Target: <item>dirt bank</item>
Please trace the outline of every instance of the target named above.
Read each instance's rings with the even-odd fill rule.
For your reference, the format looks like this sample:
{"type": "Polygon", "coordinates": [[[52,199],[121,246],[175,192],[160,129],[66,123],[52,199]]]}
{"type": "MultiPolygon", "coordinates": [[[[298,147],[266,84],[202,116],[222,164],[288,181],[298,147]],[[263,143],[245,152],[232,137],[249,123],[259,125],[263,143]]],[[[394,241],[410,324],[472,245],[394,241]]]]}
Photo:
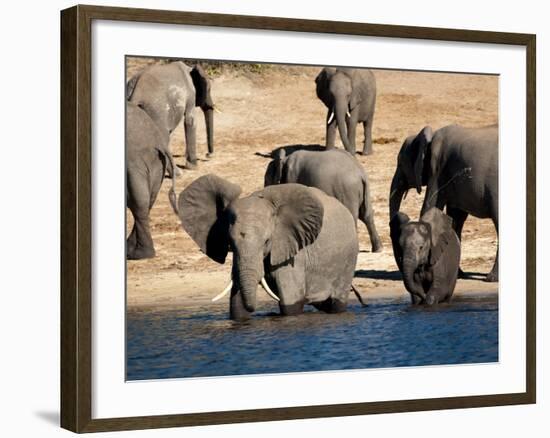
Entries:
{"type": "MultiPolygon", "coordinates": [[[[356,283],[366,297],[384,295],[398,296],[406,293],[397,273],[389,239],[388,195],[399,149],[405,137],[417,132],[428,123],[435,129],[453,122],[472,127],[495,123],[498,119],[498,78],[490,76],[407,72],[376,70],[378,94],[373,132],[375,153],[371,156],[358,158],[369,174],[376,225],[384,246],[383,253],[370,254],[370,243],[365,225],[359,224],[360,253],[358,262],[356,283]]],[[[200,160],[198,170],[186,171],[177,181],[178,192],[199,176],[211,172],[241,185],[245,195],[262,187],[264,171],[269,161],[265,156],[277,147],[300,144],[323,144],[325,133],[325,108],[315,95],[314,79],[320,68],[296,67],[272,67],[259,74],[247,71],[224,72],[213,80],[212,91],[215,102],[222,112],[215,115],[215,157],[206,160],[206,137],[202,117],[198,117],[197,142],[200,160]]],[[[230,261],[222,266],[206,258],[183,231],[169,204],[167,194],[170,182],[166,179],[151,214],[152,233],[158,256],[150,260],[128,261],[127,297],[129,307],[168,305],[207,300],[221,290],[229,279],[230,261]]],[[[463,231],[462,266],[466,271],[485,273],[490,270],[495,256],[497,238],[491,221],[477,219],[469,216],[463,231]]],[[[497,292],[498,285],[471,279],[459,281],[456,294],[497,292]]],[[[418,217],[423,197],[411,190],[401,207],[412,218],[418,217]]],[[[172,135],[171,146],[178,164],[183,164],[183,130],[180,126],[172,135]]],[[[140,70],[147,60],[129,60],[128,70],[130,74],[140,70]]],[[[357,143],[361,144],[363,136],[362,127],[357,128],[357,143]]],[[[132,224],[132,217],[128,210],[128,232],[132,224]]]]}

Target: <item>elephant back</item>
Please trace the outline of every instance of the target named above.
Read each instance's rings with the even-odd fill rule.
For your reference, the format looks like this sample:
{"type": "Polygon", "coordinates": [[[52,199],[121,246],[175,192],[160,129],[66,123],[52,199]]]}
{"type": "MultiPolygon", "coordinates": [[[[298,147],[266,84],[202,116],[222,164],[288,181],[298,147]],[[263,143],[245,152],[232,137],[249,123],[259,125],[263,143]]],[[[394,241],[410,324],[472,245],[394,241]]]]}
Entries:
{"type": "Polygon", "coordinates": [[[359,207],[362,203],[367,179],[366,173],[360,163],[346,151],[335,149],[323,151],[297,151],[288,157],[286,167],[283,171],[287,182],[295,182],[320,189],[326,194],[335,198],[345,205],[354,217],[358,214],[359,207]]]}
{"type": "Polygon", "coordinates": [[[166,150],[168,146],[168,136],[163,133],[146,112],[136,105],[127,101],[126,108],[126,145],[128,157],[130,159],[133,155],[142,153],[147,150],[158,149],[166,150]]]}

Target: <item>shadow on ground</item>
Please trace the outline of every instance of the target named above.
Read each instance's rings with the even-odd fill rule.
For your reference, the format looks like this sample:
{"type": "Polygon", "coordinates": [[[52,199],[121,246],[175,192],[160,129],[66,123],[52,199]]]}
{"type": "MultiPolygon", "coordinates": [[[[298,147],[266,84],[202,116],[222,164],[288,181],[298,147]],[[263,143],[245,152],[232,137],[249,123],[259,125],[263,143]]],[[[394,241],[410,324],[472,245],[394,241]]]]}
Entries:
{"type": "Polygon", "coordinates": [[[322,151],[326,149],[324,146],[317,144],[293,144],[291,145],[285,145],[277,147],[271,151],[273,152],[267,154],[262,152],[256,152],[255,155],[270,159],[276,156],[280,151],[284,151],[286,156],[287,156],[299,150],[316,151],[322,151]]]}
{"type": "Polygon", "coordinates": [[[386,280],[401,281],[402,279],[401,273],[398,271],[376,270],[356,270],[355,273],[355,277],[364,278],[379,280],[386,280]]]}
{"type": "Polygon", "coordinates": [[[476,280],[481,281],[485,280],[487,276],[485,273],[475,272],[461,272],[463,273],[459,274],[459,279],[472,280],[476,280]]]}

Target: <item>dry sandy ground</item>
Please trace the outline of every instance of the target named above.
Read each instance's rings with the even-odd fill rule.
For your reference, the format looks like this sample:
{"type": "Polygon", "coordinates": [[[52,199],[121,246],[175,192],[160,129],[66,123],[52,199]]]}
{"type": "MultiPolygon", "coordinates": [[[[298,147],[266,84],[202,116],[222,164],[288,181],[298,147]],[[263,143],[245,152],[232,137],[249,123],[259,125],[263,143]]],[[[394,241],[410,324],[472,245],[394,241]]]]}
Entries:
{"type": "MultiPolygon", "coordinates": [[[[355,283],[367,299],[376,296],[400,296],[407,295],[394,262],[389,234],[388,201],[389,189],[400,147],[405,137],[418,132],[428,123],[434,129],[454,123],[472,127],[496,123],[498,119],[498,78],[493,76],[375,70],[378,92],[373,132],[374,154],[367,157],[357,156],[369,175],[376,225],[384,246],[383,253],[371,254],[369,237],[363,222],[358,225],[360,249],[355,283]]],[[[178,193],[199,176],[212,172],[241,186],[245,195],[262,188],[265,169],[270,160],[264,157],[277,147],[300,144],[324,144],[326,109],[316,97],[314,79],[320,68],[272,66],[261,73],[226,71],[213,79],[212,92],[215,103],[222,113],[215,114],[215,157],[206,160],[206,136],[202,117],[198,117],[197,146],[200,162],[197,170],[185,170],[176,182],[178,193]]],[[[219,292],[229,280],[231,265],[230,257],[224,266],[207,259],[184,231],[169,204],[167,194],[171,181],[166,178],[156,203],[151,212],[152,233],[158,255],[150,260],[128,261],[127,296],[129,308],[200,304],[219,292]]],[[[497,238],[492,221],[470,217],[466,222],[463,232],[462,266],[467,272],[486,273],[492,266],[496,250],[497,238]]],[[[455,294],[497,293],[499,284],[489,284],[475,279],[459,280],[455,294]]],[[[424,195],[411,190],[401,208],[412,218],[418,217],[424,195]]],[[[184,138],[181,126],[172,134],[171,147],[178,164],[183,164],[184,138]]],[[[134,59],[128,62],[128,74],[132,75],[154,60],[134,59]]],[[[363,132],[361,124],[357,130],[358,150],[362,144],[363,132]]],[[[133,220],[131,214],[127,209],[127,228],[129,233],[133,220]]]]}

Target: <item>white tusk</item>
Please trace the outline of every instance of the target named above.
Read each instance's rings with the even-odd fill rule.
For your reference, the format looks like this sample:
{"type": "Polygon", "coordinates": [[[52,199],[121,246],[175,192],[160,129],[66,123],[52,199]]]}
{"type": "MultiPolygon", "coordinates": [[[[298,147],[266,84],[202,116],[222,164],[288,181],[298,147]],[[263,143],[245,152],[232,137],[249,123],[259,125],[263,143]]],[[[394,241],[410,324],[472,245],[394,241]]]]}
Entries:
{"type": "Polygon", "coordinates": [[[278,302],[280,302],[280,300],[278,296],[273,293],[267,284],[267,283],[264,277],[262,277],[261,282],[261,284],[262,286],[269,296],[278,302]]]}
{"type": "Polygon", "coordinates": [[[350,118],[351,116],[349,111],[347,112],[346,113],[347,117],[350,118]]]}
{"type": "Polygon", "coordinates": [[[231,280],[224,290],[219,294],[213,298],[212,299],[211,301],[214,302],[218,301],[230,292],[233,285],[233,281],[231,280]]]}
{"type": "Polygon", "coordinates": [[[329,118],[327,122],[327,125],[330,125],[334,118],[335,113],[333,112],[335,111],[332,111],[329,116],[329,118]]]}
{"type": "Polygon", "coordinates": [[[216,113],[222,113],[222,111],[216,106],[213,107],[213,108],[216,113]]]}

